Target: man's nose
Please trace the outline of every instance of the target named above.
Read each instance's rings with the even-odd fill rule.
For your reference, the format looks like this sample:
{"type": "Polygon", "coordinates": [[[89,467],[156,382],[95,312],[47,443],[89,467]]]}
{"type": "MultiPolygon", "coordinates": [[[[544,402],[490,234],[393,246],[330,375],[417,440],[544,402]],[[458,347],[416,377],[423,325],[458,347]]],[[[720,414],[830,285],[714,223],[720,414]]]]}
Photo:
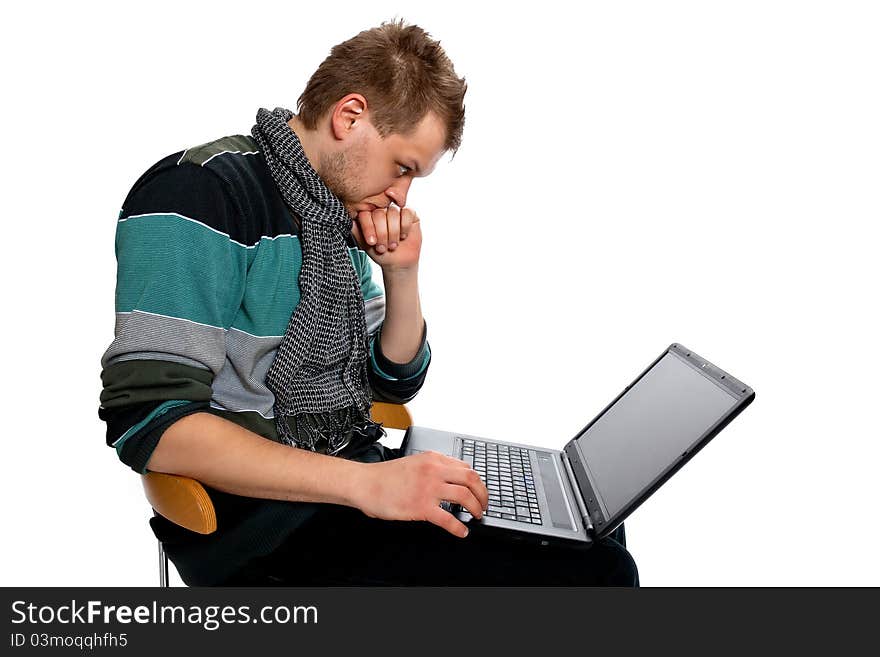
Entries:
{"type": "Polygon", "coordinates": [[[402,176],[396,180],[386,191],[385,194],[397,205],[401,208],[405,206],[408,192],[413,179],[409,176],[402,176]]]}

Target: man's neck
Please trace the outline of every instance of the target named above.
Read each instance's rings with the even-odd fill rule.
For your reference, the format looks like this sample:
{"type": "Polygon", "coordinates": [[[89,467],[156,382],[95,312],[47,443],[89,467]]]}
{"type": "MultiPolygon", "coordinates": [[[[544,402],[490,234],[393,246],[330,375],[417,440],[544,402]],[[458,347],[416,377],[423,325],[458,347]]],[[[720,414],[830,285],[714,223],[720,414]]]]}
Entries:
{"type": "Polygon", "coordinates": [[[320,174],[320,152],[317,142],[317,134],[313,131],[309,130],[303,125],[298,116],[295,115],[287,122],[291,129],[297,136],[302,146],[306,156],[313,169],[320,174]]]}
{"type": "MultiPolygon", "coordinates": [[[[303,148],[304,153],[312,167],[318,174],[323,179],[321,168],[322,161],[322,150],[320,142],[320,136],[317,130],[310,130],[304,126],[298,116],[294,115],[288,122],[289,127],[297,136],[303,148]]],[[[345,207],[353,219],[356,213],[346,205],[345,207]]]]}

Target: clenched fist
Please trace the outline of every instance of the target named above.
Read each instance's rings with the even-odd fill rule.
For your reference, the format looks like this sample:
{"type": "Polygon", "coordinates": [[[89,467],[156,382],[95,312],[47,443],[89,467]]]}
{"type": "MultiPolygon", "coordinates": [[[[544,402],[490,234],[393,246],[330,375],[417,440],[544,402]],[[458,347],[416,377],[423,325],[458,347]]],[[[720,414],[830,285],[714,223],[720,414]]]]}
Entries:
{"type": "Polygon", "coordinates": [[[378,208],[371,211],[360,211],[353,222],[352,232],[359,246],[383,269],[408,269],[416,266],[419,259],[421,244],[421,234],[418,215],[409,208],[400,208],[393,204],[386,208],[378,208]]]}

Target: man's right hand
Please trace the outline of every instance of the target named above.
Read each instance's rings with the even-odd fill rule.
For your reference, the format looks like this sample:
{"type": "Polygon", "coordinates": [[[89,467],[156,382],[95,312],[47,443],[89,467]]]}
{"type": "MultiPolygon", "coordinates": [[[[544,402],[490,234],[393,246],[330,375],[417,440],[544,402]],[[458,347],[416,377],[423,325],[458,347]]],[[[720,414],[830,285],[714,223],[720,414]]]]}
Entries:
{"type": "Polygon", "coordinates": [[[450,513],[439,506],[442,501],[454,502],[466,509],[477,519],[481,518],[488,505],[488,490],[476,471],[463,461],[435,452],[425,452],[384,462],[364,465],[358,487],[359,493],[356,506],[368,516],[389,520],[428,521],[463,539],[468,533],[467,527],[450,513]]]}

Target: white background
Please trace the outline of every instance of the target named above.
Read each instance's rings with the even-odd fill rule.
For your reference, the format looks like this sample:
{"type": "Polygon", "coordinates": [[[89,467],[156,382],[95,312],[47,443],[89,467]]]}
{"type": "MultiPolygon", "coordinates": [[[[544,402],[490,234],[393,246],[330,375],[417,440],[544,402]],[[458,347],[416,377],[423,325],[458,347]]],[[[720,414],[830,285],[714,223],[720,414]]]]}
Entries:
{"type": "Polygon", "coordinates": [[[114,222],[128,188],[149,165],[169,153],[225,135],[249,132],[257,107],[293,106],[309,76],[334,44],[396,15],[421,25],[440,40],[469,85],[464,146],[428,179],[415,181],[409,202],[423,218],[422,297],[434,357],[427,383],[411,407],[418,424],[559,448],[671,342],[681,342],[749,384],[758,392],[755,403],[627,521],[628,541],[645,585],[880,585],[880,534],[876,519],[878,323],[877,314],[880,118],[878,11],[871,2],[681,2],[484,3],[336,2],[184,3],[18,3],[3,16],[3,212],[4,218],[3,303],[2,585],[154,585],[157,550],[139,478],[106,447],[98,411],[100,357],[113,338],[114,222]]]}

